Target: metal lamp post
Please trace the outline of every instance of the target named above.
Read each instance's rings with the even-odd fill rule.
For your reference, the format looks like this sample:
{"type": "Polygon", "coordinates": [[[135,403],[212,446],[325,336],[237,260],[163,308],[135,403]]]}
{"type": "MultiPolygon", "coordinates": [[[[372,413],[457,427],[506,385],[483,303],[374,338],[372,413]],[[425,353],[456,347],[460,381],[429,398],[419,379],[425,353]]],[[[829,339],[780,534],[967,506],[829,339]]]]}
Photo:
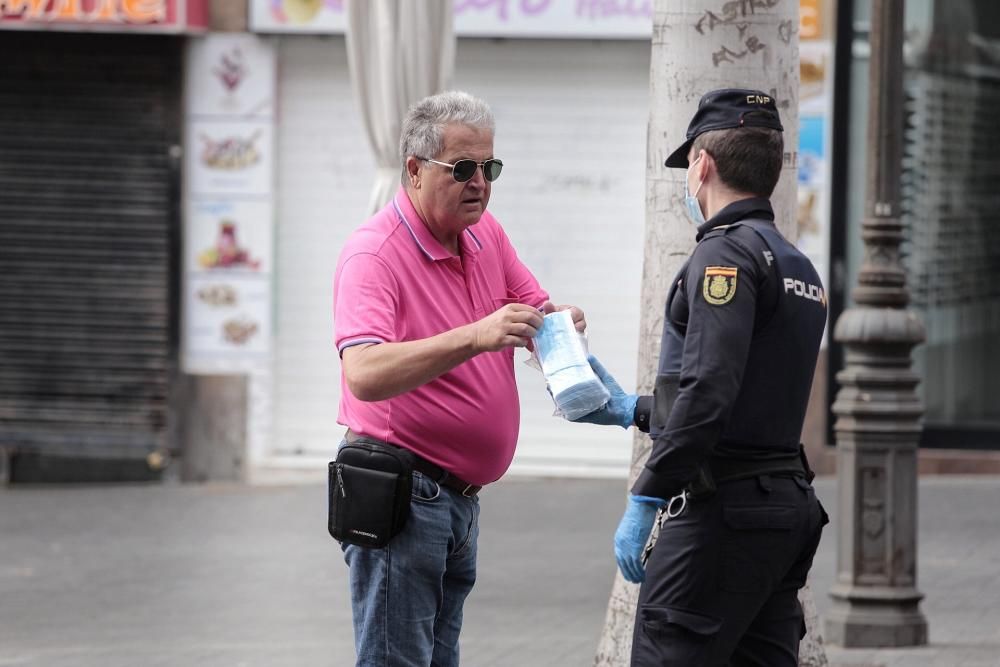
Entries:
{"type": "Polygon", "coordinates": [[[830,592],[833,604],[827,618],[827,638],[833,643],[848,647],[914,646],[927,643],[927,623],[918,605],[923,596],[916,587],[917,450],[923,407],[915,391],[919,378],[911,369],[911,349],[925,339],[920,320],[906,308],[909,298],[900,252],[903,230],[900,214],[900,179],[903,131],[903,0],[873,0],[867,148],[868,183],[863,224],[864,258],[853,297],[856,305],[842,313],[835,329],[835,339],[845,345],[845,369],[836,375],[840,388],[835,401],[839,504],[837,578],[830,592]]]}

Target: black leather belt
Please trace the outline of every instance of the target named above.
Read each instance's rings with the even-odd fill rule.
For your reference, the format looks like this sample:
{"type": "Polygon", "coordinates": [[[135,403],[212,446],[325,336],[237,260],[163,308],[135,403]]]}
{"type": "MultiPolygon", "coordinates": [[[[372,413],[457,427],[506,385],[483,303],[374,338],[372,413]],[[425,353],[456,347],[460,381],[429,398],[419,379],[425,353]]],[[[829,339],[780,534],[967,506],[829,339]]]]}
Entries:
{"type": "Polygon", "coordinates": [[[752,460],[725,458],[710,458],[707,465],[716,484],[750,478],[766,474],[800,476],[810,479],[809,471],[802,457],[798,454],[774,459],[752,460]]]}
{"type": "Polygon", "coordinates": [[[800,446],[800,453],[766,459],[739,459],[724,457],[710,457],[700,468],[697,476],[684,490],[694,498],[705,497],[715,492],[719,484],[748,479],[764,475],[801,477],[810,482],[814,477],[804,453],[804,449],[800,446]]]}
{"type": "Polygon", "coordinates": [[[475,497],[483,487],[474,485],[463,480],[437,465],[419,456],[412,451],[398,445],[367,436],[360,435],[348,429],[344,436],[348,443],[352,443],[362,439],[385,446],[407,451],[413,459],[413,469],[433,480],[439,484],[470,498],[475,497]]]}

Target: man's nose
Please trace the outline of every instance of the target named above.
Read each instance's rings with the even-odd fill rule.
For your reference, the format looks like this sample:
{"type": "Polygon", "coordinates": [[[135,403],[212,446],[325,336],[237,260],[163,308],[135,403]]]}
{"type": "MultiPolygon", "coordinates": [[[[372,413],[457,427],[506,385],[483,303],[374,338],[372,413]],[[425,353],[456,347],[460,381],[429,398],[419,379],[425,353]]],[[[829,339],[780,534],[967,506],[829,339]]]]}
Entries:
{"type": "Polygon", "coordinates": [[[477,165],[472,177],[469,181],[468,184],[480,189],[485,189],[487,182],[485,178],[484,170],[482,165],[477,165]]]}

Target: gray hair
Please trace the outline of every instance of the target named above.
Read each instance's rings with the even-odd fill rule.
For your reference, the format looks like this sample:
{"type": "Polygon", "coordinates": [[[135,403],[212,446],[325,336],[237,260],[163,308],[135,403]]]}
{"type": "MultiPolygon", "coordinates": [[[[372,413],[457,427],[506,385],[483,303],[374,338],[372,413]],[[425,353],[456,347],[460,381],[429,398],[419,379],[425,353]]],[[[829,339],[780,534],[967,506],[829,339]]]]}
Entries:
{"type": "Polygon", "coordinates": [[[492,111],[484,101],[465,92],[459,91],[446,91],[423,99],[410,107],[403,121],[399,146],[400,158],[402,163],[404,184],[406,179],[406,157],[411,156],[430,158],[437,156],[442,149],[444,127],[449,124],[458,124],[495,132],[495,121],[492,111]]]}

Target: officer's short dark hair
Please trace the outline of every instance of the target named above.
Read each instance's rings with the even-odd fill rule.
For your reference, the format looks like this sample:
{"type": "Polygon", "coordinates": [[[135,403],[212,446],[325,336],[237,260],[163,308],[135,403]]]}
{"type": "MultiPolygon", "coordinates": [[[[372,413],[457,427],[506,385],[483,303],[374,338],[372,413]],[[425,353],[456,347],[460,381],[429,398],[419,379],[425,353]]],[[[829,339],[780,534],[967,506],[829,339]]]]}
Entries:
{"type": "Polygon", "coordinates": [[[781,131],[760,127],[742,127],[729,129],[706,131],[695,138],[692,146],[695,156],[703,149],[714,158],[721,181],[734,190],[766,198],[770,197],[779,179],[783,161],[783,137],[781,131]]]}

